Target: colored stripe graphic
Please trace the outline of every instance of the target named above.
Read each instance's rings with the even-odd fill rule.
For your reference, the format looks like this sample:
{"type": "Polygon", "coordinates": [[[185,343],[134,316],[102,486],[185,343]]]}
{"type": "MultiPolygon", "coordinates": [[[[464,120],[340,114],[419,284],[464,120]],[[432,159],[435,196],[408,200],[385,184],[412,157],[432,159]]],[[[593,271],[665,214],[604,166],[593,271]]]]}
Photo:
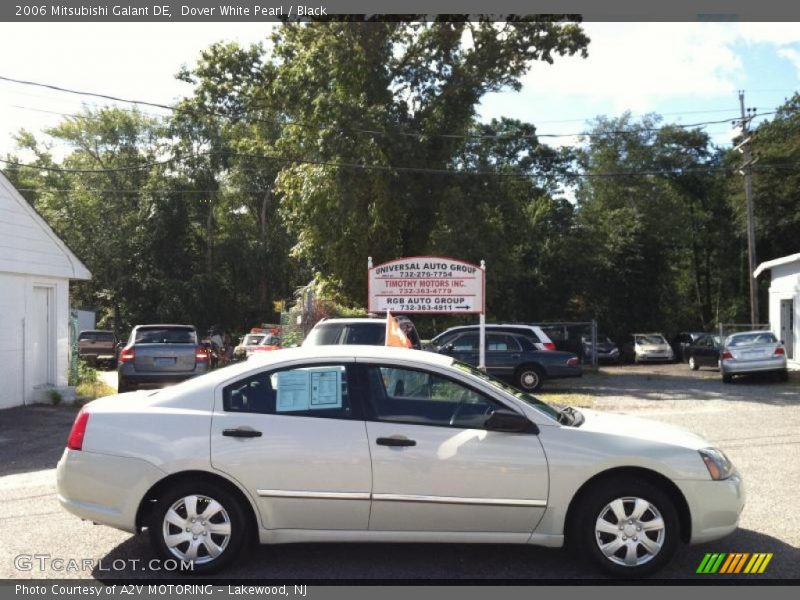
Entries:
{"type": "Polygon", "coordinates": [[[696,571],[699,574],[737,574],[741,573],[748,574],[761,574],[765,572],[767,566],[773,557],[773,553],[706,553],[696,571]]]}

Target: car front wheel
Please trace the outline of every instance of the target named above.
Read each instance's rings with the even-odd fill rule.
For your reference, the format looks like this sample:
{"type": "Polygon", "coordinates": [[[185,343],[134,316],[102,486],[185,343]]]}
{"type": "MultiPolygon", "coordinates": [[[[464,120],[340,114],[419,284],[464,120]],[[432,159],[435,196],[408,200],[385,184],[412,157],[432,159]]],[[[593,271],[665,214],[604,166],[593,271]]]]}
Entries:
{"type": "Polygon", "coordinates": [[[679,539],[679,521],[673,502],[660,488],[645,480],[633,479],[623,479],[604,482],[592,488],[584,498],[578,512],[579,520],[575,536],[584,555],[604,571],[616,577],[639,577],[651,574],[665,565],[677,550],[679,539]]]}
{"type": "Polygon", "coordinates": [[[240,552],[246,539],[247,518],[239,499],[221,486],[208,482],[191,483],[187,482],[174,487],[159,498],[149,528],[151,542],[159,555],[165,560],[170,559],[192,564],[190,572],[194,574],[203,574],[216,572],[231,563],[240,552]]]}

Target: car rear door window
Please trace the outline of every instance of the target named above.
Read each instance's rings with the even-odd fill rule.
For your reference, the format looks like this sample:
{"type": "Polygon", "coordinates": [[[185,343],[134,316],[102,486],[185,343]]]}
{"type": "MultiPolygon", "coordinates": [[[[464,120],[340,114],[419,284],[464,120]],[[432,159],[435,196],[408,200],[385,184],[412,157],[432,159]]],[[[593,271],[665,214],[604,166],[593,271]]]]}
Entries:
{"type": "Polygon", "coordinates": [[[520,352],[520,347],[513,336],[502,334],[491,334],[486,336],[486,347],[488,351],[499,352],[520,352]]]}
{"type": "Polygon", "coordinates": [[[344,344],[369,345],[383,345],[385,341],[385,337],[386,325],[384,321],[373,323],[356,323],[347,325],[344,344]]]}
{"type": "Polygon", "coordinates": [[[348,385],[348,369],[344,364],[306,366],[262,372],[230,384],[223,389],[223,409],[227,412],[236,412],[291,416],[299,416],[350,419],[356,416],[348,385]]]}

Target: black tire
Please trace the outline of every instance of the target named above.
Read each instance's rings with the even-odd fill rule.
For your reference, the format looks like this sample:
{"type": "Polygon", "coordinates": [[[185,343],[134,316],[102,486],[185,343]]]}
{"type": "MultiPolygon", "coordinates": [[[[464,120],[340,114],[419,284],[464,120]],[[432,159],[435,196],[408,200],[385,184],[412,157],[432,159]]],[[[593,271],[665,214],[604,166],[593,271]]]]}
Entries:
{"type": "Polygon", "coordinates": [[[118,394],[124,393],[132,391],[135,391],[135,387],[122,378],[118,378],[118,388],[117,390],[118,394]]]}
{"type": "Polygon", "coordinates": [[[544,371],[537,365],[522,365],[517,370],[514,377],[515,385],[521,390],[525,392],[532,392],[541,389],[545,378],[544,371]]]}
{"type": "Polygon", "coordinates": [[[787,369],[785,369],[777,372],[777,378],[779,382],[787,382],[789,378],[789,374],[787,369]]]}
{"type": "Polygon", "coordinates": [[[722,375],[722,382],[726,384],[729,384],[733,382],[733,376],[729,374],[727,374],[723,372],[722,375]]]}
{"type": "Polygon", "coordinates": [[[693,356],[690,356],[688,362],[689,368],[694,371],[700,370],[699,369],[699,365],[696,360],[693,356]]]}
{"type": "MultiPolygon", "coordinates": [[[[196,482],[184,481],[170,488],[159,498],[148,524],[148,531],[152,547],[162,560],[173,560],[179,563],[187,557],[172,552],[165,539],[165,515],[187,496],[198,496],[196,513],[203,515],[201,511],[210,504],[204,499],[210,499],[219,503],[225,513],[218,512],[212,515],[209,523],[220,526],[228,524],[230,533],[226,540],[224,535],[206,531],[205,535],[199,531],[205,528],[206,522],[199,526],[200,516],[195,523],[188,520],[186,524],[197,528],[198,532],[187,532],[187,538],[192,535],[192,541],[187,540],[175,547],[176,551],[182,554],[188,550],[195,539],[199,540],[196,551],[199,558],[193,561],[193,568],[183,572],[196,575],[215,573],[229,565],[237,558],[250,537],[249,526],[246,510],[239,499],[224,487],[212,482],[202,481],[196,482]],[[219,555],[213,559],[204,541],[204,537],[222,548],[219,555]]],[[[167,524],[168,531],[179,535],[185,532],[183,528],[173,524],[167,524]]],[[[175,510],[179,517],[190,517],[184,504],[180,504],[175,510]]]]}
{"type": "MultiPolygon", "coordinates": [[[[661,488],[647,480],[631,477],[605,479],[597,483],[583,495],[573,513],[577,518],[569,525],[569,545],[606,573],[619,578],[635,578],[647,576],[659,570],[670,561],[678,548],[680,539],[680,521],[672,500],[661,488]],[[600,544],[613,542],[616,536],[624,535],[625,529],[622,534],[606,534],[596,532],[596,524],[612,501],[619,499],[627,499],[623,504],[627,510],[632,509],[636,498],[645,500],[657,510],[658,516],[649,508],[643,513],[642,527],[652,519],[661,518],[664,525],[659,551],[647,558],[648,554],[637,538],[643,533],[636,531],[638,521],[623,525],[631,528],[637,541],[627,540],[611,558],[607,557],[600,548],[600,544]],[[635,566],[626,566],[613,560],[623,561],[628,545],[633,546],[638,560],[647,559],[635,566]]],[[[657,539],[661,534],[655,531],[643,534],[652,542],[657,543],[657,539]]]]}

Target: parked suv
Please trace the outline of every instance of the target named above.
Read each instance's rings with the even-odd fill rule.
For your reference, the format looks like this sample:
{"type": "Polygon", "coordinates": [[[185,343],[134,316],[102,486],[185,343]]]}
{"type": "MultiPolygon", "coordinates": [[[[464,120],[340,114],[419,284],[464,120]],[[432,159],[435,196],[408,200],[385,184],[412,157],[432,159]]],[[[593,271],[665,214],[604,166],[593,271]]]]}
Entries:
{"type": "MultiPolygon", "coordinates": [[[[503,323],[499,324],[486,324],[485,326],[487,331],[518,333],[525,335],[534,345],[539,350],[557,350],[556,345],[543,329],[543,328],[537,325],[518,323],[503,323]]],[[[477,325],[468,325],[466,326],[458,326],[448,329],[445,333],[453,332],[459,330],[472,330],[477,329],[477,325]]]]}
{"type": "MultiPolygon", "coordinates": [[[[487,373],[511,380],[518,389],[527,392],[538,390],[546,379],[573,377],[580,377],[583,373],[577,357],[574,353],[552,350],[539,350],[527,332],[520,329],[509,329],[504,326],[493,326],[487,325],[485,358],[487,373]]],[[[451,356],[456,359],[478,367],[479,359],[479,326],[450,328],[432,340],[431,347],[434,351],[451,356]]]]}
{"type": "Polygon", "coordinates": [[[94,330],[81,331],[78,337],[78,351],[79,357],[91,366],[95,367],[102,363],[107,363],[112,368],[116,367],[117,338],[112,331],[94,330]]]}
{"type": "MultiPolygon", "coordinates": [[[[315,325],[303,342],[302,347],[313,346],[344,344],[354,345],[385,345],[386,322],[385,318],[338,318],[322,320],[315,325]]],[[[413,323],[409,318],[402,315],[393,315],[410,341],[413,349],[421,349],[421,340],[413,323]]]]}
{"type": "Polygon", "coordinates": [[[210,357],[207,349],[200,344],[195,328],[189,325],[137,325],[132,331],[126,346],[121,349],[118,361],[118,393],[136,390],[140,386],[161,386],[182,381],[210,371],[210,357]]]}

